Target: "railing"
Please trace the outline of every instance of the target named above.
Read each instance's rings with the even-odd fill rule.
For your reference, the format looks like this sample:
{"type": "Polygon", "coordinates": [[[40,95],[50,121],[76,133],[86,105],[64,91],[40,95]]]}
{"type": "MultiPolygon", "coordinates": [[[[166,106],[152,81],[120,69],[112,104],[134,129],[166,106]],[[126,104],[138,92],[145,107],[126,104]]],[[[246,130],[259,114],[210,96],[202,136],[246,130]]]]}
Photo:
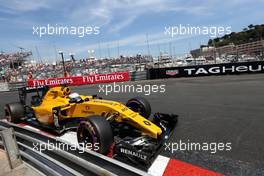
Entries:
{"type": "MultiPolygon", "coordinates": [[[[118,161],[103,155],[99,154],[95,152],[84,149],[84,153],[81,149],[81,151],[77,148],[74,150],[64,150],[60,147],[67,143],[60,141],[53,137],[49,137],[32,130],[21,127],[14,124],[3,121],[0,121],[0,131],[9,128],[14,128],[16,138],[19,150],[23,160],[29,163],[42,172],[47,175],[102,175],[106,176],[121,175],[135,176],[142,175],[149,175],[145,172],[140,170],[118,161]],[[56,146],[56,150],[47,150],[40,152],[34,148],[37,144],[40,145],[40,144],[53,147],[56,146]]],[[[4,146],[2,142],[0,142],[0,146],[4,146]]]]}
{"type": "Polygon", "coordinates": [[[130,80],[133,81],[146,80],[147,78],[147,71],[133,71],[135,72],[130,72],[130,80]]]}
{"type": "MultiPolygon", "coordinates": [[[[0,92],[10,91],[14,91],[18,90],[18,88],[26,86],[26,82],[0,82],[0,92]]],[[[147,77],[148,72],[146,71],[133,71],[135,72],[130,72],[129,75],[130,81],[135,81],[144,80],[148,79],[148,75],[147,77]]]]}
{"type": "MultiPolygon", "coordinates": [[[[144,71],[137,71],[129,72],[129,80],[127,77],[126,81],[128,80],[133,81],[137,81],[151,79],[160,79],[169,78],[188,77],[205,76],[218,75],[226,75],[243,74],[260,73],[264,73],[264,61],[256,61],[254,62],[248,62],[226,63],[219,64],[197,65],[193,66],[175,67],[155,68],[151,68],[144,71]]],[[[26,82],[11,82],[9,83],[0,83],[0,91],[12,91],[16,90],[20,87],[26,86],[26,82]]]]}
{"type": "Polygon", "coordinates": [[[9,86],[7,82],[0,82],[0,91],[9,91],[9,86]]]}
{"type": "Polygon", "coordinates": [[[26,86],[26,82],[10,82],[9,84],[8,82],[8,87],[9,91],[14,91],[18,90],[18,88],[26,86]]]}

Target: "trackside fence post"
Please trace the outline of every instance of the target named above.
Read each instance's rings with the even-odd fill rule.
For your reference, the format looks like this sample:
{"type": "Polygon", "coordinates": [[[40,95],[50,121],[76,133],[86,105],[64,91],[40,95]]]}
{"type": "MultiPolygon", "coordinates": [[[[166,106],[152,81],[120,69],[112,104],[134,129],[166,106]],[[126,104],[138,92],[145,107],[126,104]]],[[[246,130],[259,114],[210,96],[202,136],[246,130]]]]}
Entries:
{"type": "Polygon", "coordinates": [[[9,129],[5,129],[0,132],[3,143],[6,153],[7,158],[9,163],[10,169],[13,169],[17,167],[23,163],[21,157],[20,153],[18,149],[16,138],[14,133],[14,129],[12,128],[7,128],[9,129]]]}

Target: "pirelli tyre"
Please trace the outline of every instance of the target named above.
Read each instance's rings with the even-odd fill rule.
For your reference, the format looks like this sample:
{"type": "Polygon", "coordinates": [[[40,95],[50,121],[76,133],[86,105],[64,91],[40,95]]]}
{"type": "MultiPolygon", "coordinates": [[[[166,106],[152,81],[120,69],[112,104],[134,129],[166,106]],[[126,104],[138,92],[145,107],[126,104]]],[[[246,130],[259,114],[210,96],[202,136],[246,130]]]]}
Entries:
{"type": "Polygon", "coordinates": [[[19,123],[22,117],[23,118],[25,116],[25,112],[24,107],[21,103],[17,102],[15,103],[6,104],[4,109],[5,111],[5,117],[7,120],[8,121],[14,123],[19,123]]]}
{"type": "Polygon", "coordinates": [[[95,151],[99,153],[106,154],[109,150],[112,145],[114,140],[113,133],[112,129],[109,122],[104,118],[106,117],[98,116],[90,116],[85,119],[86,120],[81,121],[77,129],[77,136],[79,145],[83,146],[87,148],[95,151]]]}
{"type": "Polygon", "coordinates": [[[136,112],[138,112],[144,117],[148,119],[151,114],[151,108],[150,104],[145,98],[141,97],[136,97],[134,98],[133,98],[127,101],[126,106],[130,108],[132,110],[136,112]]]}

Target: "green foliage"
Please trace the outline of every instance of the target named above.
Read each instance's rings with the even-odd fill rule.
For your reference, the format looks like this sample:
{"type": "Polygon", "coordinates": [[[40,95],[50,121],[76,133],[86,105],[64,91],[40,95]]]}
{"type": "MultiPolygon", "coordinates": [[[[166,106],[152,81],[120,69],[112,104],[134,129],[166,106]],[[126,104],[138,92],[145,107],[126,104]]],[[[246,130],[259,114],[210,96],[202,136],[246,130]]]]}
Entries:
{"type": "Polygon", "coordinates": [[[214,46],[219,47],[227,45],[231,43],[232,43],[236,45],[242,44],[250,42],[258,41],[259,40],[264,39],[264,24],[258,25],[256,25],[250,24],[248,27],[243,29],[243,31],[235,33],[235,32],[230,33],[232,34],[224,35],[223,37],[219,38],[211,39],[208,41],[208,45],[210,46],[214,46]]]}

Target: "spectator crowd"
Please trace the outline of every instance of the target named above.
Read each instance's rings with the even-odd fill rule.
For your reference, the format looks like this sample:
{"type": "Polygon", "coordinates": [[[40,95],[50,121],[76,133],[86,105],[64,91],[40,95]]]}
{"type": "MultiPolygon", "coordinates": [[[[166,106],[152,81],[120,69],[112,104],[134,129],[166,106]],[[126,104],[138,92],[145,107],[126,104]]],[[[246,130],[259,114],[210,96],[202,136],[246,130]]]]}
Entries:
{"type": "Polygon", "coordinates": [[[0,82],[18,82],[25,81],[29,79],[46,79],[52,77],[62,77],[64,74],[64,67],[67,72],[69,76],[78,76],[91,74],[98,73],[106,73],[118,71],[130,71],[134,69],[135,65],[142,64],[150,62],[152,58],[145,56],[138,55],[134,56],[121,56],[118,58],[108,58],[100,59],[90,58],[86,59],[65,61],[64,66],[61,61],[50,63],[37,63],[29,59],[29,56],[33,57],[31,52],[21,52],[23,51],[9,54],[1,53],[0,56],[0,82]]]}

